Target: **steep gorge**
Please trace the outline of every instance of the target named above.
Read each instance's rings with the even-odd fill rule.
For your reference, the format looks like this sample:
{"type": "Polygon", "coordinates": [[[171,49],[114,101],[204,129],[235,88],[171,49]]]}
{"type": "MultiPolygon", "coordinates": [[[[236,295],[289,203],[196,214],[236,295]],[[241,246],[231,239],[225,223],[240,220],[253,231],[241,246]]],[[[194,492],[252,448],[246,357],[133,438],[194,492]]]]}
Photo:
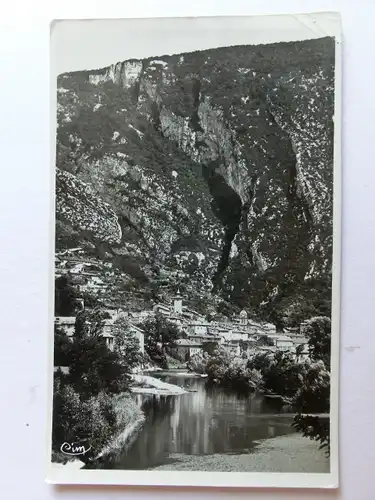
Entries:
{"type": "MultiPolygon", "coordinates": [[[[232,47],[119,63],[102,70],[61,75],[58,80],[58,110],[57,167],[75,176],[97,194],[118,216],[122,231],[121,242],[112,242],[104,259],[132,258],[152,283],[152,269],[168,273],[171,283],[178,277],[189,296],[212,298],[212,305],[223,299],[236,307],[245,307],[272,320],[296,301],[309,300],[315,303],[323,289],[325,306],[329,300],[332,234],[333,88],[334,43],[331,38],[258,47],[232,47]]],[[[58,241],[64,246],[83,241],[79,212],[76,221],[67,223],[58,207],[58,241]]],[[[100,237],[91,239],[90,245],[98,246],[100,237]]],[[[71,193],[71,199],[81,196],[77,193],[71,193]]]]}

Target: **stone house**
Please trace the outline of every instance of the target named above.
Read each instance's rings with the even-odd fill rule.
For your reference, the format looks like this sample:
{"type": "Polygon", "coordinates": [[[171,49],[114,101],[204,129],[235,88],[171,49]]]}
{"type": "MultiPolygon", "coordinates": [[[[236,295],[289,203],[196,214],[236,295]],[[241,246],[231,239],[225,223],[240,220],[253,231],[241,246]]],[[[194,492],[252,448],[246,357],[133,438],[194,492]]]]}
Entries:
{"type": "MultiPolygon", "coordinates": [[[[113,326],[117,318],[113,318],[107,319],[104,322],[103,332],[102,335],[105,339],[107,345],[110,350],[114,350],[114,346],[115,342],[113,334],[113,326]]],[[[137,338],[139,342],[140,352],[144,355],[144,331],[131,323],[129,322],[128,327],[131,333],[137,338]]]]}
{"type": "Polygon", "coordinates": [[[74,316],[70,317],[66,316],[68,317],[55,317],[55,325],[56,325],[62,328],[69,337],[72,337],[74,334],[76,317],[74,316]]]}
{"type": "Polygon", "coordinates": [[[178,339],[175,344],[171,350],[172,356],[183,361],[187,361],[194,355],[202,351],[202,343],[193,340],[187,339],[178,339]]]}
{"type": "Polygon", "coordinates": [[[274,344],[277,350],[285,352],[294,352],[295,350],[293,340],[290,336],[282,335],[274,335],[270,338],[272,338],[274,342],[274,344]]]}

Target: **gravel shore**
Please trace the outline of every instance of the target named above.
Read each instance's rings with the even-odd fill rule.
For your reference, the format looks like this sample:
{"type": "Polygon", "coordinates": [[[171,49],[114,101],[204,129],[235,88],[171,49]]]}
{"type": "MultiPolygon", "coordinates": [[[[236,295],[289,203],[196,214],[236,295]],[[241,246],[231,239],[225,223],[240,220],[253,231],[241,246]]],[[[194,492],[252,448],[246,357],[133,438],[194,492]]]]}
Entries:
{"type": "Polygon", "coordinates": [[[181,387],[173,384],[166,383],[161,380],[154,377],[137,374],[133,374],[132,378],[134,382],[141,385],[134,387],[130,388],[132,393],[140,394],[167,395],[177,395],[186,394],[188,391],[181,387]]]}
{"type": "Polygon", "coordinates": [[[319,448],[317,443],[298,434],[292,434],[268,439],[260,442],[252,452],[245,454],[219,454],[202,456],[177,454],[169,455],[170,462],[152,469],[157,470],[206,471],[237,472],[267,472],[304,473],[329,473],[329,460],[319,448]]]}

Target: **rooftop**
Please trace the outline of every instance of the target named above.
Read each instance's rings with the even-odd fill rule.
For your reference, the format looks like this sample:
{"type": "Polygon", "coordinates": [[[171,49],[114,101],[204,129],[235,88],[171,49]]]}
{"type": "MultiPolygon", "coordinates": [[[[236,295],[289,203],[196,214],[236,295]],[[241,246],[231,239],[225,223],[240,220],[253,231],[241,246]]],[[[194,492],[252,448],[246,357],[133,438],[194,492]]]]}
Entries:
{"type": "Polygon", "coordinates": [[[261,346],[257,348],[258,351],[267,352],[276,352],[276,347],[272,346],[261,346]]]}
{"type": "Polygon", "coordinates": [[[71,317],[65,316],[67,317],[62,316],[64,317],[55,317],[55,322],[63,324],[75,324],[76,318],[77,317],[71,317]]]}
{"type": "Polygon", "coordinates": [[[200,343],[195,342],[191,341],[188,339],[178,339],[175,344],[181,347],[202,347],[202,344],[200,343]]]}
{"type": "Polygon", "coordinates": [[[284,335],[280,335],[276,334],[277,335],[269,335],[269,338],[279,341],[288,341],[293,342],[293,339],[289,336],[284,335]]]}

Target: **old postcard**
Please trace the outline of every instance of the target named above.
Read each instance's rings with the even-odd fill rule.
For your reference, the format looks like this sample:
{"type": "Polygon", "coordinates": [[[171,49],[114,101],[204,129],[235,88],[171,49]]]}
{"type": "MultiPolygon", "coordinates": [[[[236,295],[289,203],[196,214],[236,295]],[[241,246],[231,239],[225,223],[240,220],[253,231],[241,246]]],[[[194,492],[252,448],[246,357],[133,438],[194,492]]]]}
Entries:
{"type": "Polygon", "coordinates": [[[338,487],[338,410],[340,275],[340,185],[341,27],[338,13],[219,18],[192,18],[56,21],[51,28],[52,152],[54,216],[50,365],[50,393],[47,480],[55,483],[149,485],[318,487],[338,487]]]}

